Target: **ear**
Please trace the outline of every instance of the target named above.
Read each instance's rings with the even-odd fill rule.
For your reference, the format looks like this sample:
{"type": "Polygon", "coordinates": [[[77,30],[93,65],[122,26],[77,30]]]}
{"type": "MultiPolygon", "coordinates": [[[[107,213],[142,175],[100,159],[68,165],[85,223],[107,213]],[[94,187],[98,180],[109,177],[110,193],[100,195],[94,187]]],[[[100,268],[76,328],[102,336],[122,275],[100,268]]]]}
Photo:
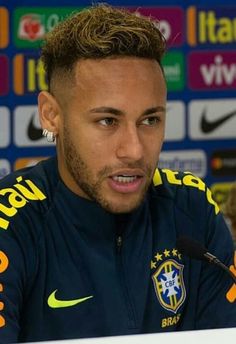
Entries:
{"type": "Polygon", "coordinates": [[[58,134],[59,130],[60,116],[60,111],[61,113],[60,107],[56,100],[49,92],[45,91],[41,91],[38,96],[38,104],[39,118],[41,125],[42,129],[46,129],[51,132],[53,132],[55,136],[58,134]]]}

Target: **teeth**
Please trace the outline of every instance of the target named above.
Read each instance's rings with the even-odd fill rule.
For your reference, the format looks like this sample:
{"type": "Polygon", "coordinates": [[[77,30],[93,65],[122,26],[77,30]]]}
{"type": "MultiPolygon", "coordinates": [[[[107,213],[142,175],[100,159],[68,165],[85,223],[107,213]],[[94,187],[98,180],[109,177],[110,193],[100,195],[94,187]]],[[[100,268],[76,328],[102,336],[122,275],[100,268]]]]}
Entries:
{"type": "Polygon", "coordinates": [[[130,183],[137,179],[137,176],[114,176],[113,179],[114,180],[121,183],[130,183]]]}

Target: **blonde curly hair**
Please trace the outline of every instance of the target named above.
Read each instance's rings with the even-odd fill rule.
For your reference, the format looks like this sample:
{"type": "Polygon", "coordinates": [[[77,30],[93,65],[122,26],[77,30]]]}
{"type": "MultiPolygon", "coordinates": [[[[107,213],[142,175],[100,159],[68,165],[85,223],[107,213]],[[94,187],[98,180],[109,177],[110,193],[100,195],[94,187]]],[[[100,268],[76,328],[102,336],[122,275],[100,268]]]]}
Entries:
{"type": "Polygon", "coordinates": [[[52,78],[59,73],[62,77],[66,74],[71,75],[75,63],[80,59],[92,58],[92,59],[122,56],[130,56],[147,58],[157,60],[161,67],[161,60],[166,48],[166,42],[161,32],[158,28],[157,22],[155,22],[150,18],[135,14],[123,9],[117,8],[104,4],[98,4],[73,14],[63,21],[58,24],[53,30],[46,35],[44,44],[42,47],[41,56],[48,79],[49,87],[52,78]]]}

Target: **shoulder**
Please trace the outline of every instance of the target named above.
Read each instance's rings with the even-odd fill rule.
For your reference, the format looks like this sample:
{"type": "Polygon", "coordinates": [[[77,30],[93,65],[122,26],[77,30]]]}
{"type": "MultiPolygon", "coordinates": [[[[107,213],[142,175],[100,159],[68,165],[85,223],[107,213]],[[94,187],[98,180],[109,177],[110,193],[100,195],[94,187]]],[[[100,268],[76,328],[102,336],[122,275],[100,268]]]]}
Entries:
{"type": "Polygon", "coordinates": [[[31,288],[38,266],[43,231],[45,227],[45,215],[50,208],[54,197],[57,180],[54,170],[57,172],[56,163],[52,158],[39,163],[36,166],[18,170],[8,175],[0,181],[0,250],[4,255],[9,263],[9,268],[5,274],[1,276],[5,284],[12,284],[11,280],[14,280],[14,285],[19,284],[19,290],[24,285],[25,291],[31,288]]]}
{"type": "Polygon", "coordinates": [[[0,229],[7,230],[11,223],[13,224],[20,214],[22,217],[37,213],[44,213],[48,210],[53,199],[53,194],[56,187],[57,179],[58,179],[55,175],[56,167],[54,159],[51,159],[41,162],[35,166],[16,171],[3,178],[0,182],[0,229]]]}
{"type": "Polygon", "coordinates": [[[212,197],[211,192],[203,180],[189,172],[181,172],[164,169],[156,169],[154,176],[150,202],[153,212],[157,212],[159,217],[173,223],[177,236],[186,235],[191,237],[196,240],[201,242],[204,246],[208,247],[211,252],[226,262],[224,255],[228,257],[228,262],[232,257],[232,240],[228,229],[218,206],[212,197]]]}
{"type": "Polygon", "coordinates": [[[211,192],[203,180],[189,172],[183,172],[175,171],[167,169],[156,169],[153,179],[153,184],[154,188],[153,197],[156,198],[162,197],[167,199],[184,212],[192,214],[200,214],[203,210],[211,212],[216,215],[219,213],[219,208],[216,202],[213,200],[211,192]]]}

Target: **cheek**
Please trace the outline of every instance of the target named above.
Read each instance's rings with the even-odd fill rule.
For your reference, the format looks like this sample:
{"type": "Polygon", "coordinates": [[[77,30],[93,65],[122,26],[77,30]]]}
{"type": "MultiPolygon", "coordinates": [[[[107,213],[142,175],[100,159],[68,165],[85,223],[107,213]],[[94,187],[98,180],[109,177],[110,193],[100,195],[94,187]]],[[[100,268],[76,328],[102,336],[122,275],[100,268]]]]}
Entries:
{"type": "Polygon", "coordinates": [[[75,141],[76,143],[77,151],[83,160],[88,166],[92,166],[96,168],[96,169],[100,169],[104,167],[104,166],[108,160],[109,153],[108,151],[108,147],[110,146],[108,142],[104,143],[94,137],[94,135],[90,135],[86,134],[88,135],[83,135],[80,139],[75,141]]]}
{"type": "Polygon", "coordinates": [[[100,158],[104,159],[104,160],[109,158],[115,151],[116,143],[114,139],[114,137],[108,137],[104,135],[102,136],[97,137],[96,135],[91,135],[90,145],[91,143],[90,152],[95,155],[94,156],[95,159],[100,159],[100,158]]]}
{"type": "Polygon", "coordinates": [[[146,136],[145,137],[143,140],[143,144],[145,152],[148,155],[155,155],[161,151],[159,150],[161,150],[164,138],[164,131],[159,131],[146,136]]]}

